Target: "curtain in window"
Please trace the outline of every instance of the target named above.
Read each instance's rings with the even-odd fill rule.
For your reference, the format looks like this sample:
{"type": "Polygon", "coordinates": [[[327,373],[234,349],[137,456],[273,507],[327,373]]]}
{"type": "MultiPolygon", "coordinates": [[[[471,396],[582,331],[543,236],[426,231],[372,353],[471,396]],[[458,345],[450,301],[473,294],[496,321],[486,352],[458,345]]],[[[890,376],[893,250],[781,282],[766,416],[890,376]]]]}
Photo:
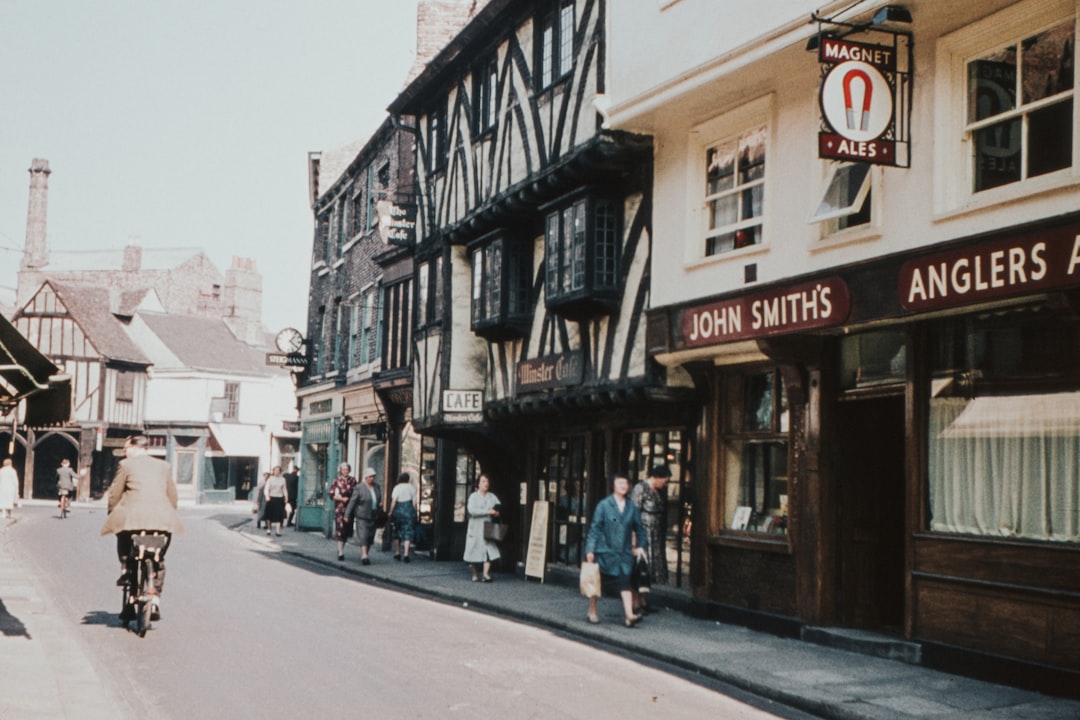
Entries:
{"type": "Polygon", "coordinates": [[[1037,395],[933,399],[930,404],[928,453],[931,527],[934,531],[1080,542],[1080,392],[1037,395]]]}

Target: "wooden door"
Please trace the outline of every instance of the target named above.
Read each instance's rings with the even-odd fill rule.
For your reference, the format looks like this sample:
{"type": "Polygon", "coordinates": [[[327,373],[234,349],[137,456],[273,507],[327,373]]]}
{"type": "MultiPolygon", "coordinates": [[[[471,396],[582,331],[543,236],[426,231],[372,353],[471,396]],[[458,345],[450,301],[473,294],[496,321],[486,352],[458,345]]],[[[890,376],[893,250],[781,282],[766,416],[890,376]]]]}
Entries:
{"type": "Polygon", "coordinates": [[[900,630],[903,624],[904,602],[905,493],[904,488],[904,397],[898,395],[845,401],[840,404],[838,415],[837,451],[840,471],[837,516],[839,532],[839,617],[841,624],[853,627],[900,630]]]}

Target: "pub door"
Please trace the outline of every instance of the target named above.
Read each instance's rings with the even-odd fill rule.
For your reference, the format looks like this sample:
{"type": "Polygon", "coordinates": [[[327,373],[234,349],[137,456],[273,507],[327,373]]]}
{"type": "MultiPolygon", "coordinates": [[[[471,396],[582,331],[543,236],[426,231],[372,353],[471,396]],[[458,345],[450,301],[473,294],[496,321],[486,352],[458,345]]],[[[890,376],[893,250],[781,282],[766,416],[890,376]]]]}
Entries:
{"type": "Polygon", "coordinates": [[[904,547],[905,522],[904,461],[905,426],[904,397],[899,394],[881,397],[850,399],[839,402],[836,440],[839,470],[838,515],[839,541],[839,621],[844,626],[899,632],[903,625],[905,576],[904,547]]]}

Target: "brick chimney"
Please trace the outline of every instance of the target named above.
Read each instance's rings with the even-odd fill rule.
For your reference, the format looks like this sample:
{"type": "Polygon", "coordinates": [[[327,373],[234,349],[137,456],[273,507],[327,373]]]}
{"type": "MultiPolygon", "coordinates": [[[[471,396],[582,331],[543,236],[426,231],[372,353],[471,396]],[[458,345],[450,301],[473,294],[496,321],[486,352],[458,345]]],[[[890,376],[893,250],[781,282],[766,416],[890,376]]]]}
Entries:
{"type": "Polygon", "coordinates": [[[48,178],[51,173],[48,160],[34,158],[29,169],[30,184],[26,234],[22,269],[39,269],[47,263],[47,220],[48,178]]]}
{"type": "Polygon", "coordinates": [[[417,9],[417,23],[416,56],[415,61],[406,81],[406,85],[412,82],[423,70],[430,61],[444,48],[487,2],[487,0],[420,0],[417,9]]]}
{"type": "Polygon", "coordinates": [[[130,244],[124,247],[122,271],[127,272],[138,272],[142,266],[141,261],[142,251],[141,246],[134,244],[130,244]]]}
{"type": "Polygon", "coordinates": [[[226,271],[222,295],[223,319],[234,335],[240,340],[250,345],[260,345],[265,342],[262,326],[262,279],[254,260],[249,258],[233,257],[232,266],[226,271]]]}

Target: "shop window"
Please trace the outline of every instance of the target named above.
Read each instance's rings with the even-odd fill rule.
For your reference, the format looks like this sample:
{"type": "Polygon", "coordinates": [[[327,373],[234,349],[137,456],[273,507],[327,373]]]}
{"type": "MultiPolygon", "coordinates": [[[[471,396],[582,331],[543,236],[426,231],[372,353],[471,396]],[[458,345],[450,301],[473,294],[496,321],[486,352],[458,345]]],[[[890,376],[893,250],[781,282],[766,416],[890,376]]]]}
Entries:
{"type": "Polygon", "coordinates": [[[724,439],[725,459],[724,526],[727,530],[761,534],[786,535],[788,527],[788,490],[789,412],[786,392],[781,373],[771,370],[766,372],[732,377],[728,383],[728,414],[724,439]]]}
{"type": "Polygon", "coordinates": [[[843,337],[840,342],[841,356],[841,387],[846,390],[879,386],[904,382],[906,375],[906,333],[902,330],[886,330],[856,334],[843,337]]]}
{"type": "Polygon", "coordinates": [[[1011,195],[1037,193],[1055,185],[1075,182],[1074,172],[1062,172],[1074,167],[1075,2],[1019,2],[945,37],[939,43],[939,67],[952,69],[940,75],[938,91],[938,109],[942,125],[956,130],[940,138],[944,156],[951,159],[938,167],[939,203],[946,209],[956,208],[979,196],[992,203],[1003,196],[999,188],[1011,195]]]}
{"type": "Polygon", "coordinates": [[[871,165],[864,163],[852,163],[841,162],[830,164],[825,183],[825,189],[820,202],[810,221],[821,224],[823,236],[828,236],[847,229],[866,226],[871,223],[873,185],[877,176],[871,165]]]}
{"type": "Polygon", "coordinates": [[[472,284],[471,313],[472,329],[479,335],[492,340],[524,335],[528,330],[531,319],[530,293],[532,269],[529,247],[523,243],[511,242],[500,233],[485,239],[472,250],[472,284]]]}
{"type": "Polygon", "coordinates": [[[537,52],[536,65],[538,69],[536,76],[538,83],[537,90],[543,90],[548,88],[570,74],[573,70],[575,13],[573,0],[562,0],[550,4],[537,21],[537,35],[536,44],[537,52]]]}
{"type": "Polygon", "coordinates": [[[582,435],[568,437],[552,438],[548,440],[542,456],[545,462],[540,474],[547,481],[538,498],[554,501],[553,556],[557,562],[570,565],[580,565],[591,509],[588,493],[588,462],[587,437],[582,435]]]}
{"type": "Polygon", "coordinates": [[[936,532],[1080,543],[1080,376],[1074,363],[1080,348],[1080,323],[1043,307],[941,321],[931,331],[932,366],[927,435],[930,529],[936,532]]]}
{"type": "Polygon", "coordinates": [[[705,151],[705,191],[704,198],[706,226],[704,255],[712,256],[762,243],[764,199],[766,128],[759,125],[708,147],[705,151]]]}
{"type": "Polygon", "coordinates": [[[547,309],[572,317],[593,312],[608,312],[617,306],[619,283],[619,245],[621,218],[620,208],[616,201],[604,198],[585,196],[557,205],[553,211],[549,207],[545,222],[545,302],[547,309]]]}

